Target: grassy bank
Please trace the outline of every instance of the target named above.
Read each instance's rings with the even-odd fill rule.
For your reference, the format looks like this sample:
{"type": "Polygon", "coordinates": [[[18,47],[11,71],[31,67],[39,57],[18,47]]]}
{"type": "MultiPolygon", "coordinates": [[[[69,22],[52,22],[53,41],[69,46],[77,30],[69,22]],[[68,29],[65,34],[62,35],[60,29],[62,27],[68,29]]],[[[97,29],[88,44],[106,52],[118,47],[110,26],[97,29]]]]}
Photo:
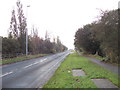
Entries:
{"type": "Polygon", "coordinates": [[[88,56],[94,58],[95,58],[106,63],[112,64],[113,65],[120,66],[120,64],[118,63],[114,63],[107,60],[108,61],[104,61],[108,58],[106,57],[102,57],[98,55],[97,55],[88,54],[84,56],[88,56]]]}
{"type": "Polygon", "coordinates": [[[8,64],[18,62],[20,61],[27,60],[40,57],[48,55],[46,54],[38,54],[36,55],[31,55],[18,57],[7,59],[0,60],[0,65],[8,64]]]}
{"type": "Polygon", "coordinates": [[[120,85],[118,85],[118,78],[117,74],[115,74],[111,72],[110,72],[94,63],[82,56],[77,55],[79,54],[73,53],[69,55],[64,61],[61,65],[56,71],[52,78],[42,87],[45,88],[97,88],[95,84],[91,81],[91,79],[96,78],[104,78],[108,79],[114,84],[120,87],[120,85]],[[86,76],[73,77],[72,74],[72,69],[74,69],[75,68],[81,68],[86,74],[86,76]]]}

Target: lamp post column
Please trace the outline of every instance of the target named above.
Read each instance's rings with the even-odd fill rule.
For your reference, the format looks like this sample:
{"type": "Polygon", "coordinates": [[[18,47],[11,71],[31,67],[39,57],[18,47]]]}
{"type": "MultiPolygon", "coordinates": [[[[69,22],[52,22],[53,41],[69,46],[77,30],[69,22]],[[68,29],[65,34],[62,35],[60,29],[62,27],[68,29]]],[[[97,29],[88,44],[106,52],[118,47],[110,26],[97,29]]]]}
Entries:
{"type": "MultiPolygon", "coordinates": [[[[26,57],[28,54],[28,29],[26,27],[26,57]]],[[[28,11],[28,7],[30,7],[30,5],[28,5],[27,8],[26,15],[26,19],[27,17],[28,11]]]]}

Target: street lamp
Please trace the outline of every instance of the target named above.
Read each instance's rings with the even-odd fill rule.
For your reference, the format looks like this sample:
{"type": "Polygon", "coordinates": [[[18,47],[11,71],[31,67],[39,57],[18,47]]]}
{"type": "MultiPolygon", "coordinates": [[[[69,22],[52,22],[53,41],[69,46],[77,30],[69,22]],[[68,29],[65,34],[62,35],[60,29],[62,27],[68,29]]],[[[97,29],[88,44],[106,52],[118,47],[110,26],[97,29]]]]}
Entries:
{"type": "MultiPolygon", "coordinates": [[[[26,57],[28,54],[28,29],[26,27],[26,57]]],[[[28,8],[26,12],[26,17],[27,19],[27,14],[28,8]]],[[[29,5],[28,4],[27,8],[29,7],[31,6],[29,5]]]]}

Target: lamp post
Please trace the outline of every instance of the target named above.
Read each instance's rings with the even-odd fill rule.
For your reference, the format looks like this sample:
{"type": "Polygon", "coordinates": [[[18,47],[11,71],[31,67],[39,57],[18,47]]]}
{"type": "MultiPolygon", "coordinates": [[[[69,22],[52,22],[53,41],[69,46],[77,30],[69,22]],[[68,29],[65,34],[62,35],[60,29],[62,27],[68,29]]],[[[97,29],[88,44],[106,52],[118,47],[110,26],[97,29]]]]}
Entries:
{"type": "MultiPolygon", "coordinates": [[[[28,29],[26,27],[26,57],[28,54],[28,29]]],[[[26,12],[26,17],[27,19],[27,14],[28,8],[26,12]]],[[[31,6],[29,5],[28,4],[27,8],[29,7],[31,6]]]]}

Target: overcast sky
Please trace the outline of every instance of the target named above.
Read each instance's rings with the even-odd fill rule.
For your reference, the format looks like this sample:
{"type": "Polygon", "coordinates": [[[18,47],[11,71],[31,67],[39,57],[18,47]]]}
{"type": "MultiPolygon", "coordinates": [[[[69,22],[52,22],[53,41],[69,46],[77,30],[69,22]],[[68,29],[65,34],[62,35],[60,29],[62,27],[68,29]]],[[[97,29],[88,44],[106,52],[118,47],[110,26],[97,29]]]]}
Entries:
{"type": "MultiPolygon", "coordinates": [[[[74,37],[76,30],[86,24],[90,23],[98,19],[97,18],[100,14],[100,9],[105,10],[110,10],[117,9],[118,7],[118,1],[120,0],[21,0],[22,3],[24,7],[24,11],[25,15],[27,15],[28,20],[29,35],[31,30],[30,30],[33,25],[38,28],[39,31],[38,32],[40,37],[44,37],[46,30],[47,30],[51,37],[55,36],[53,37],[59,36],[63,44],[67,46],[68,48],[72,48],[73,50],[74,46],[73,44],[74,42],[74,37]],[[27,11],[27,5],[31,5],[30,6],[27,11]]],[[[6,36],[8,35],[7,31],[9,27],[10,24],[11,14],[12,9],[16,7],[16,1],[18,0],[1,0],[0,5],[0,12],[1,10],[0,19],[0,36],[6,36]]]]}

